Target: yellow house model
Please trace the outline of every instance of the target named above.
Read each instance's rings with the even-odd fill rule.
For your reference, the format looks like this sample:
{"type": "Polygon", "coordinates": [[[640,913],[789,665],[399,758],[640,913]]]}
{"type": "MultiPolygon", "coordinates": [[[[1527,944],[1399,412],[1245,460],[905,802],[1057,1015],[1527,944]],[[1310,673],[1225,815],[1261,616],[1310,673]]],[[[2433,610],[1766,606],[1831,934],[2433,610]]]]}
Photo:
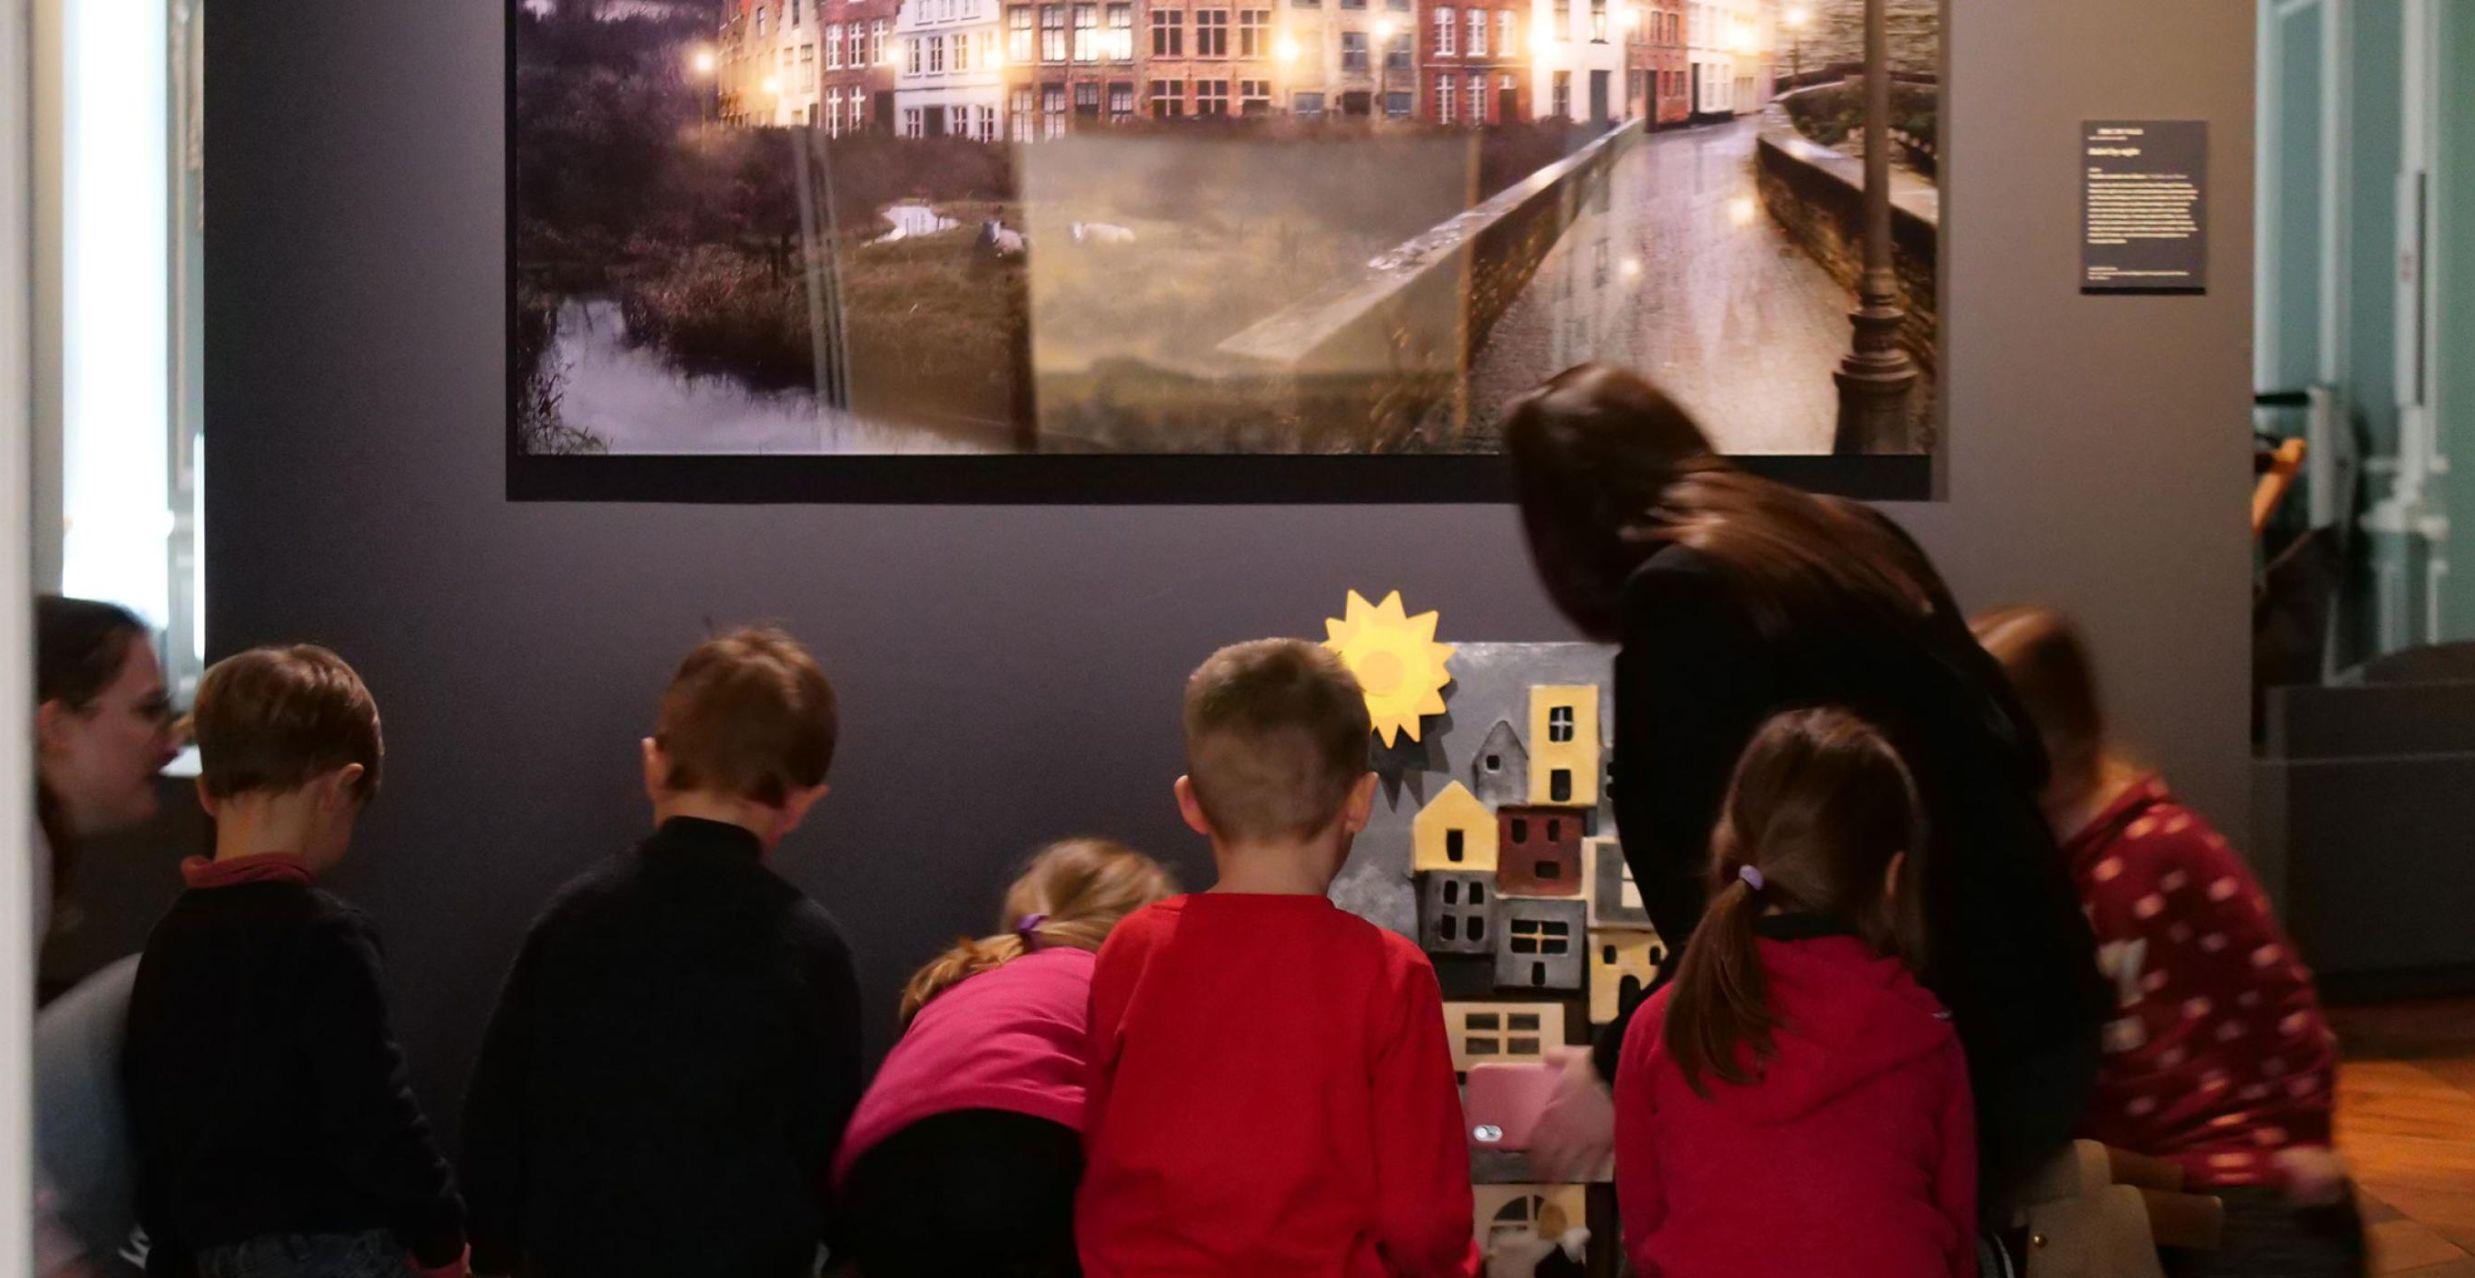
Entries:
{"type": "Polygon", "coordinates": [[[1528,737],[1530,798],[1531,804],[1592,808],[1598,803],[1601,760],[1597,687],[1590,685],[1538,685],[1531,687],[1528,737]]]}
{"type": "Polygon", "coordinates": [[[1590,969],[1589,973],[1590,1017],[1592,1025],[1613,1023],[1619,1016],[1625,1003],[1637,1000],[1651,986],[1666,955],[1656,931],[1642,929],[1593,929],[1590,935],[1590,969]]]}
{"type": "Polygon", "coordinates": [[[1466,871],[1492,874],[1498,866],[1499,838],[1497,817],[1461,783],[1453,781],[1424,806],[1413,819],[1413,868],[1417,871],[1466,871]]]}

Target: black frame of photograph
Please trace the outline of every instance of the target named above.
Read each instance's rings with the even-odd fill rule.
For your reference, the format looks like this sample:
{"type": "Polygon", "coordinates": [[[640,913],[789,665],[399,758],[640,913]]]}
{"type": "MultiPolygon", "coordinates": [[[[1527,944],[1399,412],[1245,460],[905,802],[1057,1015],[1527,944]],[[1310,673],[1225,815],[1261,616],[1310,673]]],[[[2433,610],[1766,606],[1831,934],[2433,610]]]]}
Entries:
{"type": "MultiPolygon", "coordinates": [[[[1154,505],[1510,503],[1514,500],[1509,465],[1501,454],[1052,453],[1048,454],[531,454],[519,448],[517,405],[525,387],[511,359],[506,373],[503,426],[506,499],[512,501],[731,504],[1154,505]]],[[[1741,469],[1806,490],[1868,502],[1937,500],[1937,476],[1950,413],[1947,392],[1935,406],[1937,450],[1919,454],[1746,454],[1727,458],[1741,469]]],[[[505,0],[503,38],[503,350],[512,343],[517,323],[517,9],[523,0],[505,0]]],[[[1942,4],[1942,90],[1947,94],[1949,3],[1942,4]]],[[[1936,293],[1947,296],[1948,272],[1936,272],[1936,293]]]]}

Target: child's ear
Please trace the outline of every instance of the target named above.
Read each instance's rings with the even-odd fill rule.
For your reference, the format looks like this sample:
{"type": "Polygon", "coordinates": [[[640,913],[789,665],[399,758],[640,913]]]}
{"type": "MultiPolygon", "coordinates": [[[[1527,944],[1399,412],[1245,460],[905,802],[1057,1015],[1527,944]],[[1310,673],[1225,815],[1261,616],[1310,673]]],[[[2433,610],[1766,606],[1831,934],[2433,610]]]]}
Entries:
{"type": "Polygon", "coordinates": [[[366,768],[358,763],[349,763],[329,774],[325,781],[327,788],[326,798],[329,803],[338,806],[352,806],[359,801],[354,789],[362,777],[366,775],[366,768]]]}
{"type": "Polygon", "coordinates": [[[1901,889],[1907,858],[1905,850],[1895,853],[1886,866],[1883,890],[1883,899],[1886,905],[1894,904],[1902,897],[1901,889]]]}
{"type": "Polygon", "coordinates": [[[657,802],[667,788],[666,782],[669,770],[666,757],[655,737],[647,736],[640,741],[642,780],[645,791],[649,798],[657,802]]]}
{"type": "Polygon", "coordinates": [[[38,753],[51,753],[65,748],[64,736],[69,722],[75,712],[62,700],[56,698],[42,702],[38,708],[36,719],[38,753]]]}
{"type": "Polygon", "coordinates": [[[788,833],[800,824],[813,806],[824,797],[830,787],[821,782],[814,786],[788,792],[780,809],[782,816],[777,828],[777,838],[788,833]]]}
{"type": "Polygon", "coordinates": [[[202,777],[194,782],[195,790],[199,804],[202,810],[211,821],[218,817],[220,802],[208,789],[205,779],[202,777]]]}
{"type": "Polygon", "coordinates": [[[1197,795],[1190,776],[1182,775],[1175,782],[1174,791],[1181,816],[1190,829],[1207,838],[1215,837],[1215,833],[1197,795]]]}
{"type": "Polygon", "coordinates": [[[1371,819],[1372,804],[1378,779],[1375,773],[1370,771],[1360,777],[1352,789],[1343,810],[1343,825],[1345,833],[1353,835],[1362,831],[1371,819]]]}

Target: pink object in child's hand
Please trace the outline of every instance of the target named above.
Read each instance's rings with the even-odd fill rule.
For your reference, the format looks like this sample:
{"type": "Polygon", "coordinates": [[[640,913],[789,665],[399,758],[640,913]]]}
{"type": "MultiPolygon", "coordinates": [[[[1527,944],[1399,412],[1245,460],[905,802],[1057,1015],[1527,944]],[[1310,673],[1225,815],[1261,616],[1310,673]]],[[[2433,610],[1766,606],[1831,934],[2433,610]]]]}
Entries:
{"type": "Polygon", "coordinates": [[[1464,1109],[1472,1146],[1520,1151],[1528,1148],[1532,1135],[1555,1090],[1560,1067],[1544,1062],[1484,1063],[1473,1066],[1468,1073],[1464,1109]]]}

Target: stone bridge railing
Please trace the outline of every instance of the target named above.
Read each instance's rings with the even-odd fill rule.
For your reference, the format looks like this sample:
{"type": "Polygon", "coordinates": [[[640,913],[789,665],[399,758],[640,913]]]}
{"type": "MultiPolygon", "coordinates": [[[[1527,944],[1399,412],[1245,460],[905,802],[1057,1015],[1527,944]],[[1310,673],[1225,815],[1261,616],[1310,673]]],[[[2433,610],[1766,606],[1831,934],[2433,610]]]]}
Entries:
{"type": "MultiPolygon", "coordinates": [[[[1757,183],[1767,210],[1780,225],[1853,296],[1862,280],[1864,251],[1864,170],[1860,160],[1812,141],[1797,131],[1780,105],[1765,110],[1756,151],[1757,183]]],[[[1892,198],[1893,263],[1901,285],[1907,318],[1902,331],[1903,345],[1929,374],[1938,368],[1938,297],[1937,288],[1939,194],[1934,185],[1914,175],[1894,171],[1892,198]]]]}
{"type": "MultiPolygon", "coordinates": [[[[1496,324],[1606,176],[1613,159],[1639,132],[1618,124],[1571,155],[1369,261],[1364,272],[1249,326],[1219,343],[1215,351],[1264,373],[1295,379],[1299,394],[1324,399],[1370,397],[1363,405],[1326,401],[1318,410],[1370,413],[1377,447],[1398,446],[1424,422],[1433,427],[1435,406],[1455,395],[1496,324]]],[[[1457,434],[1467,414],[1457,402],[1447,416],[1446,434],[1457,434]]]]}

